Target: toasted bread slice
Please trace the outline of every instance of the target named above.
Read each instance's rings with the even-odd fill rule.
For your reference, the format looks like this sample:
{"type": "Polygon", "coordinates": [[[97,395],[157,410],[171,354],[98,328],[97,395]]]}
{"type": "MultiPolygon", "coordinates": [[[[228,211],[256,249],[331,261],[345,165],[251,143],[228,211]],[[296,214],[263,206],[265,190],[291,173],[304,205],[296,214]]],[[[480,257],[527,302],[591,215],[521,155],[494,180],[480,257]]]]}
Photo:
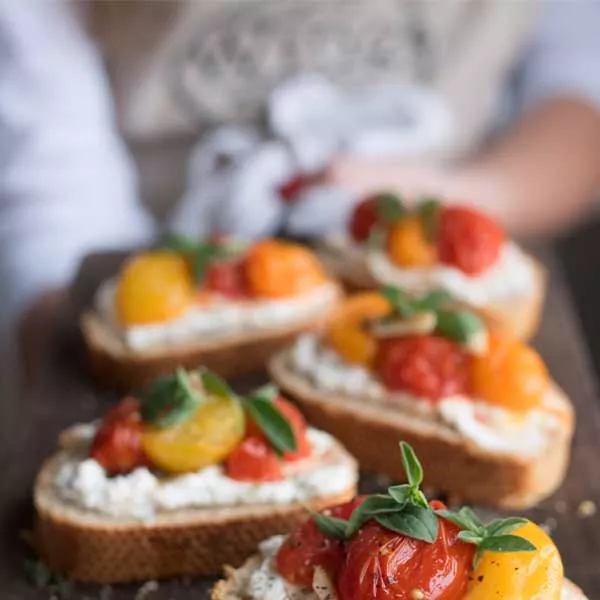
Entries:
{"type": "MultiPolygon", "coordinates": [[[[250,574],[257,568],[260,563],[260,557],[254,556],[246,561],[242,568],[236,569],[229,567],[225,567],[225,578],[217,582],[211,592],[211,600],[247,600],[249,597],[247,591],[250,574]]],[[[565,578],[561,596],[561,600],[588,600],[583,591],[569,580],[565,578]]],[[[313,598],[317,600],[317,595],[313,593],[313,596],[307,597],[307,600],[313,598]]],[[[287,597],[282,596],[281,600],[287,600],[287,597]]],[[[330,600],[336,600],[332,596],[330,600]]]]}
{"type": "MultiPolygon", "coordinates": [[[[164,578],[187,575],[215,575],[220,573],[224,564],[241,565],[245,559],[255,551],[259,542],[270,536],[287,532],[306,517],[305,504],[266,504],[186,509],[159,513],[150,521],[111,517],[82,508],[62,500],[53,484],[60,461],[60,455],[56,454],[45,463],[36,480],[34,498],[37,514],[35,530],[35,542],[40,555],[48,565],[75,580],[100,583],[113,583],[164,578]]],[[[311,499],[305,503],[316,511],[350,499],[356,494],[356,486],[352,485],[341,493],[311,499]]],[[[339,444],[334,450],[340,461],[354,461],[339,444]]]]}
{"type": "Polygon", "coordinates": [[[549,439],[543,452],[525,457],[515,453],[500,453],[484,449],[465,438],[449,426],[424,415],[409,414],[399,408],[378,404],[368,400],[357,401],[342,394],[323,392],[313,385],[310,380],[291,370],[285,351],[273,358],[269,366],[271,378],[289,398],[295,400],[311,423],[338,438],[357,459],[362,468],[385,474],[395,479],[403,479],[404,475],[398,456],[398,440],[404,440],[412,446],[422,462],[426,476],[425,484],[450,495],[452,499],[510,509],[522,509],[532,506],[555,491],[563,480],[569,459],[574,417],[571,403],[562,391],[553,386],[559,409],[561,433],[549,439]]]}
{"type": "MultiPolygon", "coordinates": [[[[319,329],[336,308],[338,302],[332,301],[330,309],[317,314],[313,313],[304,319],[296,321],[292,324],[254,331],[239,331],[208,339],[172,345],[167,344],[142,351],[130,349],[114,330],[106,324],[96,311],[91,310],[83,314],[80,324],[86,348],[86,360],[91,374],[103,385],[121,390],[141,388],[158,376],[169,373],[178,367],[192,368],[202,365],[224,377],[239,376],[262,370],[271,356],[286,346],[302,332],[319,329]]],[[[337,299],[341,299],[342,293],[338,288],[337,299]]]]}
{"type": "MultiPolygon", "coordinates": [[[[526,258],[532,264],[535,281],[530,294],[520,296],[501,298],[484,306],[468,306],[482,317],[491,329],[510,334],[520,339],[527,340],[531,339],[537,331],[541,318],[547,286],[547,274],[545,268],[532,256],[526,254],[526,258]]],[[[319,257],[330,273],[341,281],[348,291],[362,291],[377,288],[387,282],[377,279],[370,268],[366,259],[355,253],[342,253],[337,250],[326,245],[322,245],[319,250],[319,257]]],[[[412,292],[409,288],[404,287],[405,291],[412,292]]]]}

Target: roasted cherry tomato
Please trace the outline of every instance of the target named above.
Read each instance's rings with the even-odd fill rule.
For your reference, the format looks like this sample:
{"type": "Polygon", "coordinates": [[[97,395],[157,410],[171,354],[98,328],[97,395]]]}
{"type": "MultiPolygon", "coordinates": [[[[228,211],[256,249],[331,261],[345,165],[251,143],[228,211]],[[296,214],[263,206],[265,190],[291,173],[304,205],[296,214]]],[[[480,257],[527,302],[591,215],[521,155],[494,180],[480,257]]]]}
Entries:
{"type": "MultiPolygon", "coordinates": [[[[278,397],[273,401],[279,410],[289,421],[294,433],[298,449],[294,452],[285,452],[282,457],[284,461],[291,462],[307,458],[312,453],[312,448],[306,434],[307,427],[305,419],[298,409],[291,403],[282,397],[278,397]]],[[[260,429],[249,416],[246,426],[246,435],[263,438],[265,437],[260,429]]]]}
{"type": "Polygon", "coordinates": [[[382,340],[374,363],[375,369],[388,389],[394,391],[403,391],[434,401],[453,395],[471,393],[472,360],[469,354],[456,343],[441,336],[427,335],[413,335],[382,340]]]}
{"type": "Polygon", "coordinates": [[[358,242],[363,242],[367,240],[374,226],[378,220],[376,201],[376,197],[370,197],[363,200],[355,207],[350,220],[349,229],[351,236],[358,242]]]}
{"type": "Polygon", "coordinates": [[[475,357],[473,361],[473,392],[475,396],[488,402],[502,406],[514,411],[528,411],[541,403],[548,389],[550,380],[548,372],[542,359],[536,351],[519,340],[495,334],[490,336],[487,351],[484,355],[475,357]]]}
{"type": "Polygon", "coordinates": [[[138,325],[171,320],[180,316],[190,307],[194,300],[194,285],[186,259],[180,255],[169,252],[153,252],[139,255],[127,262],[119,278],[116,291],[116,308],[119,319],[124,325],[138,325]]]}
{"type": "Polygon", "coordinates": [[[206,272],[205,287],[209,291],[217,293],[229,298],[235,299],[239,299],[248,295],[248,284],[246,276],[245,265],[243,260],[224,260],[213,262],[208,268],[206,272]]]}
{"type": "Polygon", "coordinates": [[[248,251],[246,258],[246,270],[250,291],[257,296],[267,298],[282,298],[300,295],[308,292],[322,285],[327,281],[327,277],[322,266],[312,252],[298,244],[274,240],[264,240],[253,245],[248,251]]]}
{"type": "Polygon", "coordinates": [[[98,430],[91,444],[90,457],[98,462],[109,475],[125,474],[139,467],[147,466],[148,462],[142,444],[142,426],[138,402],[133,398],[126,398],[108,412],[102,424],[98,430]]]}
{"type": "MultiPolygon", "coordinates": [[[[309,518],[290,533],[281,546],[276,557],[276,570],[290,583],[310,589],[312,588],[313,575],[315,566],[321,566],[335,579],[344,557],[344,546],[343,542],[326,537],[317,527],[313,519],[309,518]]],[[[323,514],[344,519],[348,519],[356,506],[363,502],[361,497],[348,502],[322,511],[323,514]]]]}
{"type": "Polygon", "coordinates": [[[513,600],[560,600],[563,580],[563,567],[559,552],[552,540],[540,527],[530,522],[512,533],[530,541],[538,550],[534,552],[484,552],[474,572],[463,600],[489,600],[495,598],[509,598],[513,600]]]}
{"type": "MultiPolygon", "coordinates": [[[[459,527],[440,518],[438,536],[434,543],[429,543],[404,536],[386,529],[374,522],[367,523],[348,543],[345,560],[339,574],[338,583],[340,598],[344,600],[413,600],[420,598],[431,600],[463,600],[472,568],[475,546],[458,540],[459,527]]],[[[431,503],[436,508],[441,507],[441,503],[431,503]]]]}
{"type": "Polygon", "coordinates": [[[427,267],[437,263],[437,251],[435,243],[428,239],[421,220],[418,215],[412,215],[404,218],[392,226],[388,233],[386,246],[388,255],[391,261],[397,265],[404,268],[427,267]]]}
{"type": "Polygon", "coordinates": [[[326,174],[324,171],[312,174],[301,174],[289,180],[277,189],[283,201],[288,203],[292,203],[298,198],[299,194],[311,186],[315,185],[324,180],[326,174]]]}
{"type": "Polygon", "coordinates": [[[368,330],[367,326],[368,321],[386,316],[392,311],[389,303],[381,294],[374,292],[367,292],[352,296],[338,309],[330,321],[327,339],[332,348],[347,362],[366,366],[370,366],[375,356],[377,349],[377,340],[368,330]]]}
{"type": "Polygon", "coordinates": [[[486,216],[474,210],[461,207],[449,207],[442,210],[440,220],[437,245],[439,258],[441,262],[457,268],[469,275],[474,276],[480,274],[489,268],[497,261],[505,240],[505,233],[499,225],[486,216]]]}
{"type": "Polygon", "coordinates": [[[226,461],[225,469],[228,476],[239,481],[246,481],[261,482],[282,480],[284,476],[281,461],[273,449],[263,437],[250,436],[245,438],[241,444],[230,454],[226,461]]]}

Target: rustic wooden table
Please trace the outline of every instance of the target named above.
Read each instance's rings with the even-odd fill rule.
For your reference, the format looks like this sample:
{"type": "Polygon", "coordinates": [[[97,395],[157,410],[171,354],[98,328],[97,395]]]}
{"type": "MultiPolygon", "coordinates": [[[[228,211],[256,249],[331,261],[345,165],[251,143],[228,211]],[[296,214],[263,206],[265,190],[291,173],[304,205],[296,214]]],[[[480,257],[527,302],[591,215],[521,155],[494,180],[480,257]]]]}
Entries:
{"type": "MultiPolygon", "coordinates": [[[[46,351],[48,359],[41,370],[18,399],[3,399],[1,424],[4,434],[0,440],[0,462],[2,481],[0,485],[0,515],[3,531],[0,540],[0,588],[4,600],[30,600],[57,597],[55,589],[37,588],[25,577],[23,533],[32,525],[31,488],[35,474],[44,458],[54,451],[58,432],[70,424],[95,418],[116,398],[114,394],[94,388],[86,378],[83,367],[81,342],[77,334],[77,315],[90,300],[99,281],[113,273],[122,256],[92,256],[84,262],[72,290],[71,301],[55,324],[55,333],[46,351]]],[[[551,271],[550,288],[542,326],[535,343],[543,355],[555,379],[571,395],[577,411],[578,422],[570,471],[562,488],[556,495],[529,512],[528,516],[550,528],[562,552],[567,574],[586,590],[590,600],[600,599],[600,514],[590,514],[593,507],[600,504],[600,401],[596,395],[593,375],[566,285],[551,252],[541,252],[540,257],[551,271]]],[[[152,600],[181,600],[206,598],[211,582],[197,580],[162,582],[157,584],[110,587],[74,586],[65,591],[70,598],[112,600],[146,597],[152,600]]],[[[384,482],[372,475],[363,477],[362,488],[372,492],[384,482]]]]}

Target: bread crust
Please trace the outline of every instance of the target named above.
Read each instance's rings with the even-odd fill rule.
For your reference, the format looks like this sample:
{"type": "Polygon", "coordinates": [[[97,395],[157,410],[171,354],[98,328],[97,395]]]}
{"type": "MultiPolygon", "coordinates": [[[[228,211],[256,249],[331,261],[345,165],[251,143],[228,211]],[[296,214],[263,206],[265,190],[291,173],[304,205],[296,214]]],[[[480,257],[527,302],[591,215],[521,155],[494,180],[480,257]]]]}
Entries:
{"type": "MultiPolygon", "coordinates": [[[[34,499],[36,509],[35,542],[41,557],[52,568],[75,580],[98,583],[116,583],[160,579],[189,575],[215,575],[220,573],[224,564],[239,566],[255,551],[258,543],[267,537],[287,532],[306,517],[305,505],[297,503],[282,505],[269,504],[237,506],[222,508],[188,509],[159,514],[153,521],[143,522],[131,518],[123,519],[112,518],[65,503],[55,494],[53,482],[59,458],[57,454],[45,463],[36,480],[34,499]]],[[[316,510],[351,499],[356,493],[356,484],[339,494],[324,496],[305,503],[316,510]]]]}
{"type": "Polygon", "coordinates": [[[288,326],[281,326],[258,332],[237,332],[211,340],[150,349],[142,352],[128,348],[123,342],[104,322],[98,313],[92,310],[86,312],[81,316],[80,325],[86,349],[86,361],[89,372],[101,385],[123,391],[142,388],[157,377],[174,371],[177,367],[194,368],[202,365],[224,377],[243,376],[262,370],[270,358],[278,351],[286,347],[301,333],[320,329],[334,310],[342,296],[342,290],[338,288],[336,298],[329,309],[288,326]]]}
{"type": "Polygon", "coordinates": [[[453,501],[463,501],[487,505],[492,507],[521,510],[532,506],[555,491],[563,481],[569,459],[574,417],[571,405],[562,391],[555,388],[566,405],[562,432],[547,443],[547,448],[534,457],[526,458],[516,454],[497,453],[483,449],[451,430],[433,421],[412,418],[401,411],[376,405],[367,400],[363,402],[349,401],[340,395],[324,393],[317,389],[306,379],[297,375],[287,367],[285,352],[271,359],[269,370],[272,379],[288,397],[296,402],[313,425],[331,433],[355,456],[363,469],[385,474],[397,481],[403,479],[404,474],[398,452],[398,442],[403,439],[412,446],[423,464],[426,485],[449,495],[453,501]]]}
{"type": "MultiPolygon", "coordinates": [[[[523,340],[530,340],[537,331],[541,319],[547,288],[547,272],[541,263],[532,256],[525,253],[527,260],[532,264],[535,280],[531,294],[526,296],[512,297],[495,301],[483,307],[468,306],[482,317],[490,329],[511,335],[523,340]]],[[[384,283],[376,279],[370,270],[367,261],[356,262],[352,257],[333,252],[322,244],[319,252],[319,256],[332,275],[338,278],[344,285],[348,292],[354,292],[370,290],[377,288],[384,283]]]]}

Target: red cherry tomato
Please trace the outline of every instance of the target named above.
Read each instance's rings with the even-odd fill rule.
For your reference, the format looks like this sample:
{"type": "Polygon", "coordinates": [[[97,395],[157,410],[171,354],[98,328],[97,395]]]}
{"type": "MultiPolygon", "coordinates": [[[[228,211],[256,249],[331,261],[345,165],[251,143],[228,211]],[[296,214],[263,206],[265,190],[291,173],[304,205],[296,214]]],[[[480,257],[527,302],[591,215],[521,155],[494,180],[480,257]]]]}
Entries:
{"type": "Polygon", "coordinates": [[[225,467],[226,473],[230,478],[241,481],[261,482],[282,480],[284,476],[281,462],[276,453],[264,438],[251,436],[244,439],[240,445],[228,457],[225,467]]]}
{"type": "MultiPolygon", "coordinates": [[[[293,462],[311,456],[312,448],[306,434],[307,425],[303,416],[297,408],[291,403],[282,397],[278,397],[273,401],[281,413],[288,419],[293,430],[297,444],[297,448],[296,452],[285,452],[282,459],[287,462],[293,462]]],[[[265,437],[259,427],[253,422],[251,418],[248,418],[246,428],[246,435],[263,438],[265,437]]]]}
{"type": "Polygon", "coordinates": [[[472,360],[469,354],[453,341],[439,336],[415,335],[385,339],[380,343],[375,360],[375,369],[388,389],[395,391],[405,391],[419,397],[427,398],[433,401],[452,395],[469,393],[471,389],[472,373],[472,360]]]}
{"type": "Polygon", "coordinates": [[[223,260],[212,263],[208,268],[206,274],[205,285],[206,289],[232,299],[237,299],[242,298],[248,295],[248,286],[247,282],[244,262],[241,260],[223,260]]]}
{"type": "Polygon", "coordinates": [[[376,201],[376,197],[370,197],[363,200],[355,207],[350,220],[349,229],[351,235],[356,242],[363,242],[367,240],[373,227],[377,222],[378,218],[377,214],[376,201]]]}
{"type": "Polygon", "coordinates": [[[505,233],[500,226],[488,217],[474,210],[460,207],[450,207],[442,210],[440,221],[437,245],[440,262],[456,267],[469,275],[477,275],[488,269],[497,261],[505,239],[505,233]]]}
{"type": "Polygon", "coordinates": [[[142,441],[142,425],[139,410],[139,403],[134,398],[127,398],[108,412],[101,426],[93,439],[90,451],[90,457],[97,461],[109,475],[125,474],[139,467],[148,466],[148,461],[143,450],[142,441]]]}
{"type": "MultiPolygon", "coordinates": [[[[367,523],[348,543],[345,560],[339,574],[338,585],[341,600],[413,600],[417,597],[433,600],[459,600],[464,597],[473,562],[474,546],[456,539],[460,529],[448,521],[439,518],[438,538],[432,544],[404,536],[386,529],[374,522],[367,523]]],[[[442,508],[442,503],[432,503],[433,508],[442,508]]]]}
{"type": "MultiPolygon", "coordinates": [[[[290,533],[281,546],[276,557],[276,571],[292,584],[311,589],[315,566],[321,566],[335,579],[344,557],[344,542],[326,537],[317,527],[313,519],[309,518],[290,533]]],[[[362,498],[357,498],[349,502],[322,511],[323,514],[339,518],[348,519],[356,506],[362,502],[362,498]]]]}

